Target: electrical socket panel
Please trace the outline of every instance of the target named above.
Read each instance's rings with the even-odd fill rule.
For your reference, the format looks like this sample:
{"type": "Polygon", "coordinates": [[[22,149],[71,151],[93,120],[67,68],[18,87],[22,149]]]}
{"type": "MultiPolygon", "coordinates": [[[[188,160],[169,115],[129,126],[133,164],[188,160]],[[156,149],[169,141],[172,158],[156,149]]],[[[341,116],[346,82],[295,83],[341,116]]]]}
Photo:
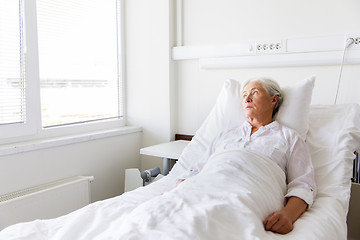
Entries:
{"type": "Polygon", "coordinates": [[[254,43],[253,45],[256,54],[276,54],[281,53],[286,51],[286,42],[281,40],[276,40],[272,41],[259,41],[254,43]]]}
{"type": "Polygon", "coordinates": [[[360,37],[356,37],[354,43],[355,44],[360,46],[360,37]]]}
{"type": "Polygon", "coordinates": [[[353,45],[352,43],[349,47],[349,49],[357,50],[360,50],[360,35],[354,36],[354,35],[352,36],[348,35],[350,36],[346,36],[345,41],[346,42],[349,38],[353,38],[354,40],[353,45]]]}

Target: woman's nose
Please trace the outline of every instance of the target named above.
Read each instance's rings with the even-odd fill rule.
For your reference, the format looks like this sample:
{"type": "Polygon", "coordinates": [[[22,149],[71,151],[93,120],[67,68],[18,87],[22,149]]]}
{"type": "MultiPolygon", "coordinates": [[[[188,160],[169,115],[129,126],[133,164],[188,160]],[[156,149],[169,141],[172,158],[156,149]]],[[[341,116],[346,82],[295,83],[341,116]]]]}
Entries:
{"type": "Polygon", "coordinates": [[[245,97],[245,102],[251,102],[252,100],[250,96],[251,95],[249,95],[245,97]]]}

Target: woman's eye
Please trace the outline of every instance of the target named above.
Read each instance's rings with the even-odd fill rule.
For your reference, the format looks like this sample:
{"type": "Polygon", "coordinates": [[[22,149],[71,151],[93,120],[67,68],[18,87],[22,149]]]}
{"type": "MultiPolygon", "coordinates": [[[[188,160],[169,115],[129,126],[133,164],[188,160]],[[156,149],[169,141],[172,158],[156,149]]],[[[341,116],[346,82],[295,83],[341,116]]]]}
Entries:
{"type": "Polygon", "coordinates": [[[253,94],[253,95],[257,95],[258,93],[258,91],[254,91],[253,94]]]}

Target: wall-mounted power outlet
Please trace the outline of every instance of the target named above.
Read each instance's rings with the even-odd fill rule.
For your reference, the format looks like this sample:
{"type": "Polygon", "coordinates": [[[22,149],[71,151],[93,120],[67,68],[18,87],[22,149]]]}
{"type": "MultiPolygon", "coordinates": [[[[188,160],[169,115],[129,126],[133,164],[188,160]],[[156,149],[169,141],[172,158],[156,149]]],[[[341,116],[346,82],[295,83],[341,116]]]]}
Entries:
{"type": "Polygon", "coordinates": [[[355,38],[354,44],[356,44],[360,45],[360,37],[356,37],[358,38],[355,38]]]}
{"type": "Polygon", "coordinates": [[[279,41],[269,41],[257,42],[254,44],[255,48],[256,54],[273,54],[280,53],[285,51],[285,45],[283,41],[279,41]]]}
{"type": "Polygon", "coordinates": [[[349,36],[351,35],[347,36],[346,35],[345,41],[348,41],[349,38],[352,38],[354,40],[352,44],[348,46],[350,47],[347,48],[355,50],[360,50],[360,37],[359,35],[355,36],[357,35],[349,36]]]}

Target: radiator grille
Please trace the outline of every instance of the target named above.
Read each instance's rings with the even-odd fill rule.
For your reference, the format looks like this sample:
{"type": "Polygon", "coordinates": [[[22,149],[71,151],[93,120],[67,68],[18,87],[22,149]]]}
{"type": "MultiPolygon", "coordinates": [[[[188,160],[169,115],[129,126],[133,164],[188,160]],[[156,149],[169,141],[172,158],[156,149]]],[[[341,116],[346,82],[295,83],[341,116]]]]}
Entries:
{"type": "Polygon", "coordinates": [[[7,226],[20,222],[30,221],[37,219],[45,219],[57,217],[63,215],[80,208],[90,203],[90,183],[95,178],[91,176],[78,176],[52,182],[6,194],[0,196],[0,230],[7,226]]]}
{"type": "MultiPolygon", "coordinates": [[[[27,195],[47,190],[64,185],[65,185],[71,182],[81,181],[85,177],[80,176],[76,176],[76,177],[69,178],[60,180],[45,184],[21,190],[10,193],[5,194],[0,196],[0,203],[3,202],[13,199],[26,196],[27,195]]],[[[88,177],[90,182],[92,182],[93,181],[93,177],[88,177]]]]}

